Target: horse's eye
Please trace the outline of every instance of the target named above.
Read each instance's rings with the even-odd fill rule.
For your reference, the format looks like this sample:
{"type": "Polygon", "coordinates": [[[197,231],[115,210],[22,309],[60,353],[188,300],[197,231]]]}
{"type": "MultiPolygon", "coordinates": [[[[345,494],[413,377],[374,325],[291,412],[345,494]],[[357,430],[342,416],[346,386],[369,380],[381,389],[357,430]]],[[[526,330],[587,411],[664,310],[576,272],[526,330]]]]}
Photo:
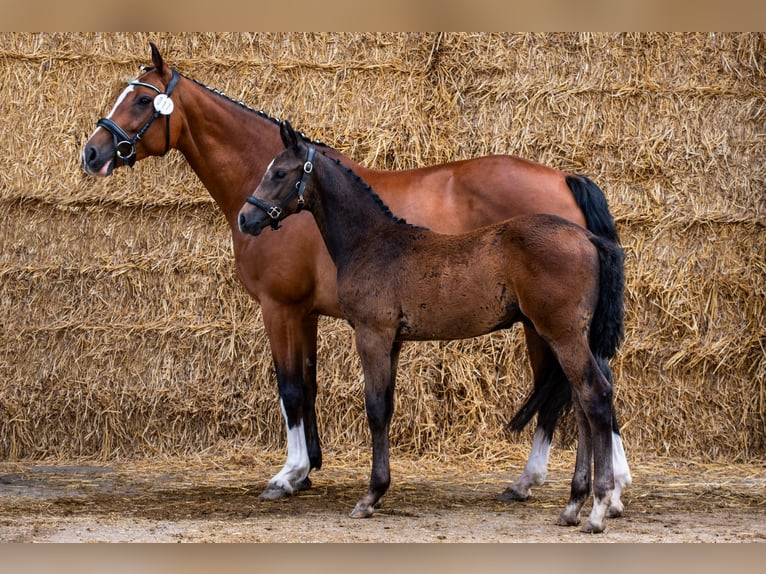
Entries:
{"type": "Polygon", "coordinates": [[[278,179],[282,179],[286,177],[286,173],[284,170],[280,169],[278,169],[275,173],[275,178],[278,179]]]}
{"type": "Polygon", "coordinates": [[[137,103],[142,106],[146,106],[150,104],[154,100],[150,97],[145,95],[138,98],[138,102],[137,103]]]}

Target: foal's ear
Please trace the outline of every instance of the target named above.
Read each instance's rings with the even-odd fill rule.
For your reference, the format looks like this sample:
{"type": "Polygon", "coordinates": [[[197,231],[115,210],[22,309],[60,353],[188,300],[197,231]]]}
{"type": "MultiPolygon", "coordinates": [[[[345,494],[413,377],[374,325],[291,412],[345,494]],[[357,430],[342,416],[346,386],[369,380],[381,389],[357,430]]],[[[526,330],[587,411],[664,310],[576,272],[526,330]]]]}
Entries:
{"type": "Polygon", "coordinates": [[[292,127],[289,121],[285,120],[280,127],[280,134],[284,145],[286,149],[298,146],[299,141],[298,136],[292,127]]]}
{"type": "Polygon", "coordinates": [[[164,63],[162,57],[156,45],[152,41],[150,43],[152,58],[153,65],[157,71],[161,74],[165,71],[163,69],[164,63]]]}

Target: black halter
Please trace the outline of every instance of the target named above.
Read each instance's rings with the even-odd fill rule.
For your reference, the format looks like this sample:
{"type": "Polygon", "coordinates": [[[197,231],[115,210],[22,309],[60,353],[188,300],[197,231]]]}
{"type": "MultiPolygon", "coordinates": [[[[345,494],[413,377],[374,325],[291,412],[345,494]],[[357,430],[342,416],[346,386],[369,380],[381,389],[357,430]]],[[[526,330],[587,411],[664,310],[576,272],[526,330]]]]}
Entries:
{"type": "Polygon", "coordinates": [[[304,165],[300,180],[296,183],[295,188],[279,205],[271,205],[253,195],[249,195],[246,199],[247,203],[256,206],[267,214],[271,220],[270,224],[273,230],[279,229],[279,222],[282,218],[282,214],[285,208],[296,194],[298,197],[298,204],[295,213],[301,212],[305,202],[303,197],[308,178],[313,170],[313,165],[312,161],[315,154],[315,148],[309,145],[307,159],[304,165]]]}
{"type": "MultiPolygon", "coordinates": [[[[133,138],[127,134],[122,128],[109,118],[102,118],[97,121],[97,126],[104,128],[113,135],[115,148],[115,163],[119,160],[122,165],[133,166],[136,160],[136,144],[149,128],[155,119],[162,115],[166,116],[166,144],[163,156],[169,151],[170,145],[170,113],[172,113],[172,104],[169,112],[156,101],[154,113],[133,138]]],[[[164,93],[165,98],[169,99],[179,79],[179,74],[172,69],[172,76],[164,93]]],[[[155,90],[158,95],[164,95],[162,91],[154,85],[136,80],[127,84],[133,86],[143,86],[155,90]]],[[[161,102],[165,103],[164,97],[161,102]]]]}

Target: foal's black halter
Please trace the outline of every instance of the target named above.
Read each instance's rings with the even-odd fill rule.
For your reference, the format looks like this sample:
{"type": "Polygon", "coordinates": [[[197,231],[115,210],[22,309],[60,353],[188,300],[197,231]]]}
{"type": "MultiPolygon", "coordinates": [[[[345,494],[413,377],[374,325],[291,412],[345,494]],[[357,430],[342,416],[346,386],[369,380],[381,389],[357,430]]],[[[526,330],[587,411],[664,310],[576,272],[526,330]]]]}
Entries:
{"type": "Polygon", "coordinates": [[[271,220],[270,224],[273,230],[279,229],[279,222],[282,218],[282,214],[285,208],[296,194],[298,197],[298,204],[295,213],[300,212],[305,204],[303,196],[308,179],[313,170],[313,165],[312,161],[315,154],[315,148],[309,145],[307,159],[304,165],[300,180],[296,184],[294,190],[286,197],[282,201],[279,205],[271,205],[253,195],[247,196],[246,201],[262,210],[269,216],[271,220]]]}
{"type": "Polygon", "coordinates": [[[154,85],[136,80],[127,84],[133,86],[143,86],[154,90],[159,94],[155,98],[154,113],[133,138],[127,134],[122,128],[109,118],[102,118],[97,121],[97,126],[104,128],[113,135],[115,148],[115,163],[119,160],[122,165],[133,166],[136,160],[136,144],[149,128],[155,119],[162,115],[166,116],[166,146],[162,156],[169,152],[170,144],[170,116],[173,106],[167,102],[179,79],[179,73],[172,69],[172,76],[164,93],[154,85]],[[162,103],[170,108],[163,108],[162,103]],[[158,100],[160,95],[165,96],[158,100]]]}

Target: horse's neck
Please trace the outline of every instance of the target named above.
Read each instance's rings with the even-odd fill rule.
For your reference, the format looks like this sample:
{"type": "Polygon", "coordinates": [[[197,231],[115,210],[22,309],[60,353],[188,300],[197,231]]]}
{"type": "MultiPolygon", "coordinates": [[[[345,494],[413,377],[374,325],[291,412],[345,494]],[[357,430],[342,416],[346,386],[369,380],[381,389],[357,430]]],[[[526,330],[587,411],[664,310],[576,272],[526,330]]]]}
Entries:
{"type": "Polygon", "coordinates": [[[186,124],[176,147],[183,155],[224,213],[232,229],[236,229],[237,214],[246,198],[257,186],[268,164],[282,148],[278,128],[272,121],[189,80],[184,78],[183,91],[177,90],[183,102],[186,124]]]}
{"type": "Polygon", "coordinates": [[[340,271],[358,248],[368,244],[371,237],[380,236],[388,231],[401,226],[384,205],[380,199],[344,167],[337,166],[332,159],[323,158],[322,170],[317,170],[317,179],[314,189],[315,197],[311,203],[311,209],[330,254],[340,271]]]}

